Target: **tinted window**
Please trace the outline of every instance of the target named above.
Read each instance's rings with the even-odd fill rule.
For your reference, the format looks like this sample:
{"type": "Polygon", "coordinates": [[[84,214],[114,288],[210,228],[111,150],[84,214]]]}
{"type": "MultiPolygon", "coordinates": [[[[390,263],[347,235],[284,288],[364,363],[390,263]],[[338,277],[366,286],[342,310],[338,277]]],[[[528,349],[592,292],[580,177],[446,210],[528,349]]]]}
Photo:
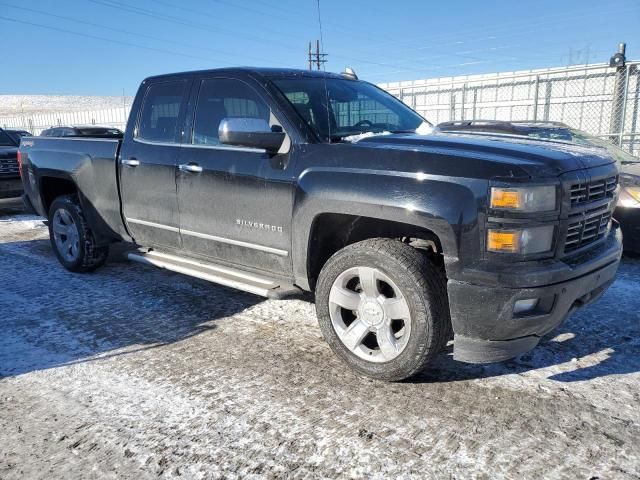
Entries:
{"type": "Polygon", "coordinates": [[[200,88],[194,120],[194,126],[192,140],[193,144],[215,145],[219,144],[218,135],[218,129],[221,121],[225,118],[261,118],[269,122],[270,116],[270,110],[266,104],[253,89],[246,84],[238,80],[224,79],[211,79],[202,81],[200,88]]]}
{"type": "Polygon", "coordinates": [[[178,129],[178,120],[185,95],[186,89],[186,83],[182,81],[176,81],[152,85],[148,88],[141,113],[137,135],[138,138],[152,141],[174,143],[176,140],[178,129]]]}
{"type": "Polygon", "coordinates": [[[120,138],[124,135],[120,130],[113,128],[114,129],[106,128],[76,128],[76,134],[81,136],[96,137],[116,138],[120,138]]]}

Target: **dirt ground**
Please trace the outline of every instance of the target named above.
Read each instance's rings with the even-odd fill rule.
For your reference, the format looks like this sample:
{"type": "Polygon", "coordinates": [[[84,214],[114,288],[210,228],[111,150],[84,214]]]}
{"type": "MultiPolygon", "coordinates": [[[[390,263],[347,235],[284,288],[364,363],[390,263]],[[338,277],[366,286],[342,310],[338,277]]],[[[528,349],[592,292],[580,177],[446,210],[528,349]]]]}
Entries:
{"type": "Polygon", "coordinates": [[[117,251],[108,265],[94,274],[78,275],[63,270],[51,252],[45,227],[38,218],[21,214],[18,205],[0,201],[0,478],[252,478],[548,478],[595,479],[640,478],[640,259],[624,259],[616,282],[599,302],[578,312],[547,341],[530,353],[510,362],[481,366],[453,362],[450,351],[443,353],[429,370],[410,382],[386,384],[356,376],[333,355],[320,336],[312,303],[302,300],[272,301],[175,274],[121,261],[117,251]]]}

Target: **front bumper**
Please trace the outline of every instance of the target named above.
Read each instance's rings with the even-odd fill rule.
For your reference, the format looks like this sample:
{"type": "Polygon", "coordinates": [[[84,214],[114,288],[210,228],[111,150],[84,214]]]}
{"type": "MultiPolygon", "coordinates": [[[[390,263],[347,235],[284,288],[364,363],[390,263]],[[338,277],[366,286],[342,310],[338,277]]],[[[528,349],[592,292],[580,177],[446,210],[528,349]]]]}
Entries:
{"type": "Polygon", "coordinates": [[[537,345],[541,337],[554,329],[578,308],[596,301],[614,280],[622,252],[622,236],[619,228],[614,228],[605,243],[578,265],[566,265],[562,272],[556,264],[547,278],[554,279],[547,284],[528,287],[513,288],[514,283],[503,283],[500,287],[493,284],[475,284],[453,280],[448,281],[449,302],[454,333],[454,359],[471,363],[485,363],[502,361],[529,351],[537,345]],[[542,309],[533,311],[530,315],[513,315],[515,301],[533,298],[541,299],[542,309]],[[570,272],[574,272],[575,276],[567,280],[570,272]]]}
{"type": "Polygon", "coordinates": [[[4,178],[0,177],[0,198],[9,198],[18,197],[22,195],[23,191],[23,186],[21,178],[4,178]]]}

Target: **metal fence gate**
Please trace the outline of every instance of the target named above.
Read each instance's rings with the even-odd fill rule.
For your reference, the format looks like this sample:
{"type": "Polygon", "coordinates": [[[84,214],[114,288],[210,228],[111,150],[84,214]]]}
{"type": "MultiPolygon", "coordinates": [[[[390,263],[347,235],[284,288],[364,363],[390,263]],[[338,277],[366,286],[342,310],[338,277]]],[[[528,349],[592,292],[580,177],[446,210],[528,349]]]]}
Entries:
{"type": "Polygon", "coordinates": [[[486,75],[440,78],[416,81],[379,84],[385,89],[413,108],[433,123],[455,120],[500,120],[509,121],[522,120],[559,121],[571,126],[608,139],[635,155],[640,155],[640,98],[640,62],[627,62],[626,66],[616,69],[604,64],[486,75]]]}

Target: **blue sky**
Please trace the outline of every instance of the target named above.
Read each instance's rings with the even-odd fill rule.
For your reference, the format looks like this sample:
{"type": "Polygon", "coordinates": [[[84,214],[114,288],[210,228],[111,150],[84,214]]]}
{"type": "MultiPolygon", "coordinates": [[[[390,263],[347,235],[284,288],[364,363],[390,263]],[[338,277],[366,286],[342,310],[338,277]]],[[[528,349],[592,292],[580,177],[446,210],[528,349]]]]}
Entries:
{"type": "MultiPolygon", "coordinates": [[[[167,72],[237,65],[278,66],[307,68],[307,42],[319,38],[317,0],[0,0],[0,29],[5,53],[0,81],[0,94],[55,94],[110,95],[134,94],[139,82],[146,76],[167,72]]],[[[328,56],[327,70],[342,71],[345,65],[353,66],[361,78],[379,82],[515,70],[607,61],[621,40],[628,42],[627,58],[640,59],[640,2],[636,0],[615,0],[461,1],[408,0],[400,2],[369,0],[320,0],[324,49],[328,56]]]]}

